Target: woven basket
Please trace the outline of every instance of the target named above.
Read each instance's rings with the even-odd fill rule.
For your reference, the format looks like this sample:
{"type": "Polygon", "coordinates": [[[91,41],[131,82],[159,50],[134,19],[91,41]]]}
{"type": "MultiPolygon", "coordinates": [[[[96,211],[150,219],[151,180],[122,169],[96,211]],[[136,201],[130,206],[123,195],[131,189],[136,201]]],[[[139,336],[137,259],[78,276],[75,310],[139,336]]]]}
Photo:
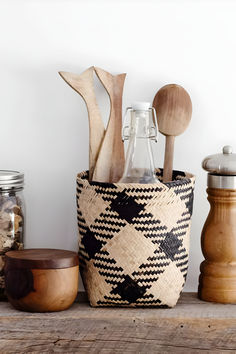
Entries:
{"type": "MultiPolygon", "coordinates": [[[[190,227],[192,211],[194,183],[195,179],[193,175],[174,170],[173,177],[174,181],[168,183],[152,184],[134,184],[89,182],[87,171],[77,175],[77,209],[79,233],[79,253],[80,269],[84,285],[87,292],[91,306],[113,306],[152,307],[175,306],[186,279],[188,264],[190,227]]],[[[162,180],[162,171],[157,169],[157,177],[162,180]]]]}

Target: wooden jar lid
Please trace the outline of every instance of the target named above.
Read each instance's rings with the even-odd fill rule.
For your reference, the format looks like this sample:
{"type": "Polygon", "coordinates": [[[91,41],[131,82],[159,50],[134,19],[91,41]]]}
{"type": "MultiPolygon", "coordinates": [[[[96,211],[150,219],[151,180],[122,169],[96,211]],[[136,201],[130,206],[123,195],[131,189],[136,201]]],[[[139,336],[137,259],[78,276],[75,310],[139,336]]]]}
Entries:
{"type": "Polygon", "coordinates": [[[68,268],[73,267],[78,265],[78,256],[76,252],[66,250],[54,249],[47,249],[41,248],[43,249],[28,249],[16,251],[10,251],[5,254],[6,258],[6,268],[29,269],[57,269],[68,268]]]}

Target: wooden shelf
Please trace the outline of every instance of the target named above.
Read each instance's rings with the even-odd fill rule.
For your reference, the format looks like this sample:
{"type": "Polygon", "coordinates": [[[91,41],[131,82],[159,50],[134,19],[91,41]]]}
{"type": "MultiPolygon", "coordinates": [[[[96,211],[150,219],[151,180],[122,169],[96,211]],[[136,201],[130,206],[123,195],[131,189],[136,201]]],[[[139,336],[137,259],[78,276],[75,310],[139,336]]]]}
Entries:
{"type": "Polygon", "coordinates": [[[68,311],[49,313],[29,313],[16,311],[6,302],[0,302],[0,353],[30,353],[44,352],[51,353],[55,352],[68,353],[121,353],[166,353],[170,352],[185,353],[198,353],[202,351],[209,353],[236,353],[236,306],[210,303],[198,300],[196,294],[190,293],[183,293],[176,307],[172,309],[140,309],[118,308],[91,308],[87,302],[82,302],[80,294],[79,303],[75,303],[68,311]]]}

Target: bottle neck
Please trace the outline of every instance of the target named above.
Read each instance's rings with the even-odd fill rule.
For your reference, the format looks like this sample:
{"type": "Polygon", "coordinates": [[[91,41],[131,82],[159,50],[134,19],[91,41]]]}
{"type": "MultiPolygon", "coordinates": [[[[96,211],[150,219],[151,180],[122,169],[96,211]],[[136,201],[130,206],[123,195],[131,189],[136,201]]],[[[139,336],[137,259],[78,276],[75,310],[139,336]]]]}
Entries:
{"type": "Polygon", "coordinates": [[[149,115],[149,111],[135,111],[131,112],[131,121],[130,138],[134,136],[137,138],[143,138],[148,139],[150,135],[150,124],[149,119],[150,119],[149,115]]]}

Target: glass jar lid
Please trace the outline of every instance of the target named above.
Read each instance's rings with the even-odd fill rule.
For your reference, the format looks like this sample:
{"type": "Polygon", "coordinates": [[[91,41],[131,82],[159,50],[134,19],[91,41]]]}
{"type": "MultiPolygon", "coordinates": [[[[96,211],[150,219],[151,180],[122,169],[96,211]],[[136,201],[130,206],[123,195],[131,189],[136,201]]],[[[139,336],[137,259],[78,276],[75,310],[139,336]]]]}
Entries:
{"type": "Polygon", "coordinates": [[[17,171],[7,170],[0,170],[0,190],[17,189],[22,189],[24,185],[24,174],[17,171]]]}
{"type": "Polygon", "coordinates": [[[203,169],[207,171],[211,174],[223,175],[236,176],[236,155],[233,151],[232,147],[228,145],[227,145],[223,147],[222,151],[223,153],[211,155],[206,157],[203,161],[202,164],[203,169]]]}

